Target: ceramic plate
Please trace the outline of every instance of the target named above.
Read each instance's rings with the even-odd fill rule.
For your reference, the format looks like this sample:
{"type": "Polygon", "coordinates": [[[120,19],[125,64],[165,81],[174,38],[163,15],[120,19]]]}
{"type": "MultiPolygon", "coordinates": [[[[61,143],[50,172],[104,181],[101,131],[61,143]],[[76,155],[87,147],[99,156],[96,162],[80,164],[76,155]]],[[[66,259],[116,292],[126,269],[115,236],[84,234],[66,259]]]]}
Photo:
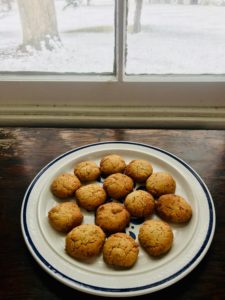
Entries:
{"type": "MultiPolygon", "coordinates": [[[[174,155],[161,149],[152,146],[130,142],[104,142],[95,144],[86,145],[72,150],[58,157],[52,161],[39,172],[28,188],[24,197],[21,213],[21,221],[24,238],[30,252],[43,269],[56,279],[64,284],[81,291],[101,296],[124,297],[142,295],[162,289],[180,280],[196,267],[206,253],[211,243],[215,228],[215,214],[213,202],[209,192],[205,184],[198,174],[186,163],[174,155]],[[184,225],[171,225],[174,235],[174,241],[172,249],[164,256],[156,259],[149,256],[140,248],[139,256],[137,262],[130,270],[116,270],[107,266],[104,262],[101,255],[90,262],[80,262],[67,255],[65,251],[65,235],[59,234],[49,225],[47,216],[50,209],[60,201],[50,193],[50,185],[53,179],[62,172],[73,173],[73,169],[76,164],[85,160],[91,160],[99,164],[101,157],[111,153],[116,153],[122,156],[127,163],[134,159],[145,159],[152,163],[154,171],[165,171],[170,173],[174,178],[177,184],[176,193],[186,198],[193,208],[193,216],[189,223],[184,225]]],[[[133,237],[137,237],[141,221],[132,220],[126,232],[133,237]]],[[[94,214],[84,211],[84,223],[94,223],[94,214]]],[[[151,218],[157,218],[154,214],[151,218]]]]}

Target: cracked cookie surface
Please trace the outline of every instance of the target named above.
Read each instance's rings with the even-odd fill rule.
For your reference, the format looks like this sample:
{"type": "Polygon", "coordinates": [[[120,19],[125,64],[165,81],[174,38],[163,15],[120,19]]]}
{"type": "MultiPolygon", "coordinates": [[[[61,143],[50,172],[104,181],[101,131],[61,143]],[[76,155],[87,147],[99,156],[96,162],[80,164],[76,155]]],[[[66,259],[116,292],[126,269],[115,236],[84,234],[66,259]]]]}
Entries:
{"type": "Polygon", "coordinates": [[[100,162],[100,167],[102,174],[107,175],[113,174],[116,173],[123,173],[125,169],[126,165],[125,161],[124,160],[120,155],[115,154],[111,154],[102,158],[100,162]]]}
{"type": "Polygon", "coordinates": [[[125,174],[129,176],[136,182],[141,183],[146,181],[148,177],[152,174],[153,170],[152,166],[148,161],[144,160],[132,160],[127,166],[125,170],[125,174]]]}
{"type": "Polygon", "coordinates": [[[74,202],[65,202],[57,205],[51,209],[48,213],[48,217],[49,221],[53,228],[54,228],[58,231],[66,233],[73,229],[75,227],[81,224],[83,220],[83,216],[78,205],[74,202]]]}
{"type": "Polygon", "coordinates": [[[146,251],[149,255],[154,256],[159,256],[169,251],[172,246],[173,240],[173,233],[171,227],[167,223],[160,220],[148,220],[143,223],[140,228],[138,238],[141,245],[146,251]]]}
{"type": "Polygon", "coordinates": [[[100,169],[95,162],[91,161],[84,161],[82,162],[81,162],[77,165],[76,165],[74,169],[74,173],[82,182],[93,181],[97,179],[100,175],[100,169]]]}
{"type": "Polygon", "coordinates": [[[130,215],[123,204],[114,202],[110,202],[99,206],[96,212],[95,223],[99,226],[107,233],[111,233],[120,232],[124,231],[127,226],[129,223],[130,219],[130,215]]]}
{"type": "Polygon", "coordinates": [[[164,194],[173,194],[175,191],[176,187],[176,183],[174,179],[169,173],[165,172],[155,172],[147,179],[146,183],[146,187],[147,191],[157,198],[164,194]]]}
{"type": "Polygon", "coordinates": [[[172,194],[168,194],[166,195],[162,195],[156,202],[156,212],[159,216],[161,218],[166,221],[176,223],[185,223],[189,221],[191,219],[192,215],[192,209],[190,204],[182,197],[177,195],[172,194]]]}
{"type": "Polygon", "coordinates": [[[101,251],[105,240],[105,234],[102,229],[98,226],[93,224],[83,224],[75,228],[67,234],[66,238],[66,242],[65,249],[68,254],[73,257],[79,259],[86,259],[91,258],[98,255],[101,251]]]}
{"type": "Polygon", "coordinates": [[[124,203],[125,206],[128,211],[130,212],[131,216],[136,217],[145,217],[149,216],[153,213],[154,207],[154,199],[152,195],[145,191],[141,190],[135,190],[126,196],[124,203]]]}
{"type": "Polygon", "coordinates": [[[103,257],[105,262],[110,265],[117,267],[123,267],[128,268],[132,267],[135,263],[138,257],[139,249],[138,245],[133,238],[132,238],[128,235],[124,233],[115,233],[110,236],[106,241],[103,248],[103,257]]]}
{"type": "Polygon", "coordinates": [[[132,179],[126,175],[125,174],[117,173],[115,174],[109,175],[105,180],[103,186],[103,187],[106,191],[108,195],[115,199],[119,199],[126,196],[128,194],[133,190],[134,184],[132,179]]]}
{"type": "Polygon", "coordinates": [[[105,202],[107,195],[104,189],[98,184],[90,184],[83,186],[78,189],[75,194],[76,198],[78,201],[79,206],[83,207],[84,208],[89,211],[95,210],[96,208],[105,202]]]}
{"type": "Polygon", "coordinates": [[[67,173],[62,173],[62,174],[56,177],[53,181],[50,188],[52,192],[56,197],[61,198],[65,198],[73,196],[75,192],[81,185],[81,183],[77,176],[67,173]]]}

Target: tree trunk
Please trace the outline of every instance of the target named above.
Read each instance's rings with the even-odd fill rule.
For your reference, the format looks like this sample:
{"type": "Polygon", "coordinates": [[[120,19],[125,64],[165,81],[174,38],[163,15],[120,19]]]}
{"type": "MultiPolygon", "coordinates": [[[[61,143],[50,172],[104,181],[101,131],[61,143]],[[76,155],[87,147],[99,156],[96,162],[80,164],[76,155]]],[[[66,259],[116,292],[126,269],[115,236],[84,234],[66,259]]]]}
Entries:
{"type": "Polygon", "coordinates": [[[143,4],[143,0],[136,0],[135,3],[136,1],[136,6],[135,11],[134,18],[133,33],[137,33],[141,31],[141,15],[143,4]]]}
{"type": "Polygon", "coordinates": [[[60,46],[61,44],[58,32],[56,14],[55,6],[53,0],[17,0],[19,9],[22,28],[23,34],[23,42],[22,49],[28,50],[29,46],[34,48],[38,50],[47,49],[51,50],[60,46]]]}

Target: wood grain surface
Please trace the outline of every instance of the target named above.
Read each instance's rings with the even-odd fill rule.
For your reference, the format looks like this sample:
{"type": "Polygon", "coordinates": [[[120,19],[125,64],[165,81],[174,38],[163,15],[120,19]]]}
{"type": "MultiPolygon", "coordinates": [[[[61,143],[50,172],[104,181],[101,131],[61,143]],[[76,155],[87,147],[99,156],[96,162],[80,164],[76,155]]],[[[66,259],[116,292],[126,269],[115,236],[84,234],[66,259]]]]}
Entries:
{"type": "Polygon", "coordinates": [[[209,189],[213,198],[217,217],[215,236],[209,250],[204,258],[196,268],[184,278],[175,284],[156,293],[134,298],[135,299],[209,299],[217,300],[225,298],[225,131],[203,130],[188,130],[114,129],[50,128],[0,128],[0,214],[1,234],[0,259],[1,263],[0,284],[0,299],[32,300],[46,299],[50,300],[61,299],[101,299],[101,297],[94,296],[71,289],[58,282],[41,269],[28,250],[22,237],[20,221],[20,214],[23,197],[26,190],[31,181],[40,169],[57,156],[78,146],[103,141],[134,141],[149,144],[171,152],[187,162],[196,170],[205,182],[209,189]]]}

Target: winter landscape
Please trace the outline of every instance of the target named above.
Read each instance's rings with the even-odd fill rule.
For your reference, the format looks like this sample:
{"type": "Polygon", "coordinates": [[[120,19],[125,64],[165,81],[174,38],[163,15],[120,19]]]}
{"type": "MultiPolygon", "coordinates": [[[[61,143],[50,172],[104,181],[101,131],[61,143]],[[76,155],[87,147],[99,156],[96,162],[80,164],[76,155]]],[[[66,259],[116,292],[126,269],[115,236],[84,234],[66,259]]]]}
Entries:
{"type": "MultiPolygon", "coordinates": [[[[127,36],[126,74],[225,74],[225,1],[220,0],[216,1],[205,0],[200,2],[177,1],[152,1],[144,0],[139,16],[141,27],[138,32],[134,32],[134,21],[138,0],[129,0],[129,6],[127,36]]],[[[57,38],[50,39],[49,48],[45,42],[40,44],[40,48],[34,47],[28,43],[25,47],[23,43],[25,31],[19,10],[19,5],[28,0],[0,0],[0,73],[18,72],[89,73],[113,73],[115,43],[114,20],[114,0],[107,0],[75,1],[74,6],[67,0],[54,0],[57,29],[57,38]],[[9,1],[10,7],[6,6],[9,1]]],[[[37,32],[40,25],[37,23],[37,32]]]]}

